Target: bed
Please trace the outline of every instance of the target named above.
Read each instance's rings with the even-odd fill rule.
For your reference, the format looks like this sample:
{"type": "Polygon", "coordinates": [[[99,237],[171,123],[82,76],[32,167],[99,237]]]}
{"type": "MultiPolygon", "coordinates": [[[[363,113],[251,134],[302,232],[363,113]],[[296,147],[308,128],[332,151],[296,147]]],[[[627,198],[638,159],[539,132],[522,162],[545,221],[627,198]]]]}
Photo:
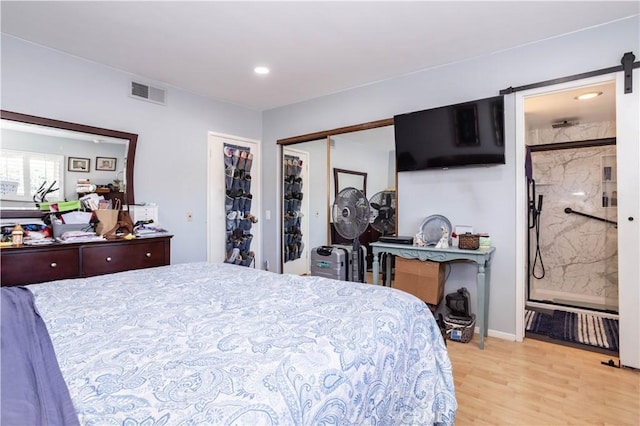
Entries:
{"type": "MultiPolygon", "coordinates": [[[[64,280],[26,286],[45,326],[77,417],[81,425],[155,425],[235,424],[250,425],[383,424],[453,424],[457,407],[451,365],[438,325],[425,304],[407,293],[384,287],[312,277],[284,275],[226,264],[188,263],[80,279],[64,280]]],[[[11,404],[3,376],[3,409],[11,404]]],[[[3,358],[6,333],[3,327],[3,358]]]]}

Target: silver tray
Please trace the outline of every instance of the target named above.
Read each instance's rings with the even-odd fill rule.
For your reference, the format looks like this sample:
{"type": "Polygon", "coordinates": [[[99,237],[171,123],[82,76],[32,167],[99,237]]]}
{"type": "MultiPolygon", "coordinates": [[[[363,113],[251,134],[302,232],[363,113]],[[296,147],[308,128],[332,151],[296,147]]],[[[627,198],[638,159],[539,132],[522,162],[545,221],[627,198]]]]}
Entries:
{"type": "Polygon", "coordinates": [[[420,226],[418,232],[422,234],[425,242],[428,245],[436,245],[440,240],[442,236],[442,231],[441,227],[445,225],[450,240],[452,229],[450,221],[445,216],[436,214],[427,217],[420,226]]]}

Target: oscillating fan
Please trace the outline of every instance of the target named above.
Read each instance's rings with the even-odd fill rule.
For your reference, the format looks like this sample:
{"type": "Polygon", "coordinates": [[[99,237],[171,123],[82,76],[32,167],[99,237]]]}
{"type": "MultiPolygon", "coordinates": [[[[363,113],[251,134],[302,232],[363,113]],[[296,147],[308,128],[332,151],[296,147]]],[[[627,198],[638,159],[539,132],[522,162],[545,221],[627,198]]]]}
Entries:
{"type": "Polygon", "coordinates": [[[364,260],[361,256],[359,236],[366,230],[369,224],[370,214],[370,207],[369,202],[363,193],[359,190],[353,187],[349,187],[342,190],[337,194],[332,211],[333,222],[336,230],[342,237],[353,240],[352,259],[353,274],[352,272],[353,281],[364,282],[364,260]]]}
{"type": "Polygon", "coordinates": [[[395,191],[390,190],[386,190],[375,193],[369,201],[371,208],[371,217],[370,219],[372,227],[378,231],[384,236],[395,235],[396,231],[395,226],[395,191]]]}

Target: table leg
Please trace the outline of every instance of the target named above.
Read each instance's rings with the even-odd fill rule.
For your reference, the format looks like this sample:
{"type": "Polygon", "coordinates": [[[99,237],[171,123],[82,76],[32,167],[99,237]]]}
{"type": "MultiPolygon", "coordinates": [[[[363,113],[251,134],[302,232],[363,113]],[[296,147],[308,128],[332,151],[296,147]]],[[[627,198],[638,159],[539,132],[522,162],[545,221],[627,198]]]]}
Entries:
{"type": "Polygon", "coordinates": [[[391,284],[392,276],[392,259],[394,255],[390,254],[392,253],[387,253],[386,256],[386,276],[385,285],[389,287],[392,287],[392,282],[391,284]]]}
{"type": "Polygon", "coordinates": [[[379,270],[379,262],[378,253],[374,249],[373,254],[372,270],[373,278],[373,283],[374,285],[378,285],[379,270]]]}
{"type": "Polygon", "coordinates": [[[487,335],[487,318],[488,309],[487,305],[488,301],[488,295],[485,286],[485,268],[483,263],[478,265],[477,281],[478,307],[478,312],[477,317],[480,335],[480,343],[479,345],[480,349],[484,349],[484,339],[487,335]]]}
{"type": "Polygon", "coordinates": [[[485,275],[484,279],[485,287],[485,310],[484,314],[485,316],[484,320],[485,326],[485,338],[488,333],[488,320],[489,314],[490,294],[491,270],[490,263],[488,263],[485,268],[485,275]]]}

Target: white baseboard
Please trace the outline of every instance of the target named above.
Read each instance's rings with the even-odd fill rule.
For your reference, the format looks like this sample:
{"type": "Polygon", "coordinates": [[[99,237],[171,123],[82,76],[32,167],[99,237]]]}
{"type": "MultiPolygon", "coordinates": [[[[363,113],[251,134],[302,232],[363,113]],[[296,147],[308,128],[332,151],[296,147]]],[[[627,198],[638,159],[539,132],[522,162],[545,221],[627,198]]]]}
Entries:
{"type": "MultiPolygon", "coordinates": [[[[500,331],[489,329],[488,332],[488,336],[498,338],[503,340],[512,341],[516,341],[516,337],[515,334],[502,332],[500,331]]],[[[474,330],[474,334],[479,334],[479,327],[476,326],[474,330]]]]}

